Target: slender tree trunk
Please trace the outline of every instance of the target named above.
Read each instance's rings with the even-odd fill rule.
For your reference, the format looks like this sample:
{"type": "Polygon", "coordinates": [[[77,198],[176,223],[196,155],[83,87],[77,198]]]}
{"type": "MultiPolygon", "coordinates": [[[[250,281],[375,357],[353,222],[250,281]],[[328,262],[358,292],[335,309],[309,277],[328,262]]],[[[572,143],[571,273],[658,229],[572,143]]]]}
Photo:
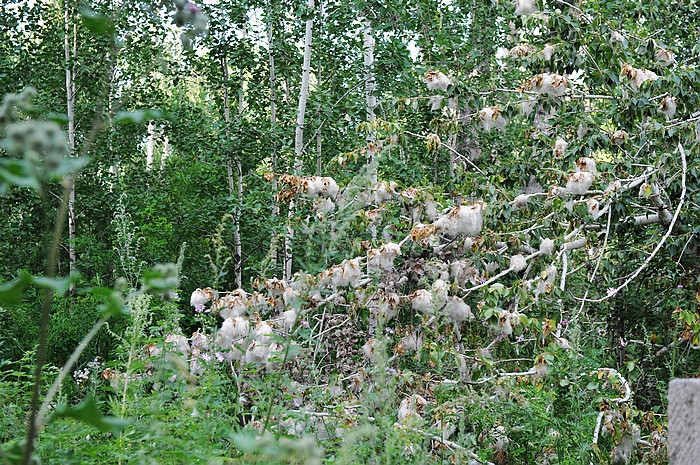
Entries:
{"type": "MultiPolygon", "coordinates": [[[[299,98],[295,135],[295,151],[294,170],[295,174],[300,174],[302,162],[303,141],[306,105],[309,89],[310,64],[311,56],[311,48],[313,25],[313,17],[310,15],[306,22],[304,46],[304,52],[302,76],[301,88],[299,98]]],[[[292,243],[294,235],[294,231],[291,225],[291,219],[294,213],[295,205],[293,199],[289,206],[287,229],[284,252],[285,278],[291,280],[292,272],[292,264],[293,258],[292,243]]],[[[310,14],[314,8],[314,0],[307,0],[307,8],[310,14]]]]}
{"type": "Polygon", "coordinates": [[[456,163],[456,159],[455,154],[457,143],[457,133],[450,135],[448,139],[448,146],[453,150],[450,150],[450,157],[449,174],[451,179],[454,180],[456,163]]]}
{"type": "MultiPolygon", "coordinates": [[[[77,48],[77,29],[75,23],[73,24],[72,47],[71,46],[70,23],[69,8],[66,3],[65,8],[64,48],[65,62],[67,114],[68,122],[68,142],[69,156],[75,156],[75,116],[74,112],[76,88],[75,83],[75,79],[77,48]]],[[[76,260],[75,243],[76,239],[75,186],[75,174],[68,179],[70,186],[68,205],[69,261],[69,269],[71,273],[75,270],[76,260]]],[[[74,291],[74,285],[71,283],[70,291],[74,291]]]]}
{"type": "MultiPolygon", "coordinates": [[[[115,77],[115,72],[114,59],[110,57],[109,86],[108,95],[107,112],[108,128],[109,134],[108,141],[109,153],[114,155],[114,136],[115,132],[113,122],[112,124],[113,112],[113,106],[115,83],[114,85],[115,77]]],[[[114,176],[114,178],[110,178],[109,185],[109,191],[113,193],[114,181],[118,174],[118,160],[112,159],[110,164],[109,171],[110,175],[114,176]]],[[[116,52],[110,52],[110,55],[116,52]]]]}
{"type": "MultiPolygon", "coordinates": [[[[321,177],[322,173],[322,137],[320,128],[316,132],[315,138],[316,140],[316,175],[321,177]]],[[[320,91],[321,76],[322,72],[322,67],[321,58],[319,57],[318,65],[318,69],[316,74],[317,80],[317,91],[320,91]]]]}
{"type": "MultiPolygon", "coordinates": [[[[295,132],[295,170],[300,170],[301,166],[301,159],[303,148],[303,141],[306,105],[309,92],[309,86],[310,68],[313,22],[311,15],[306,21],[302,78],[295,132]]],[[[307,10],[313,10],[314,6],[314,0],[307,0],[307,10]]]]}
{"type": "MultiPolygon", "coordinates": [[[[236,157],[235,165],[237,174],[236,177],[237,181],[234,181],[233,162],[231,158],[231,154],[227,153],[226,159],[227,165],[227,180],[230,194],[233,198],[237,194],[236,205],[234,212],[234,246],[235,250],[234,257],[234,284],[238,289],[242,284],[241,261],[240,215],[240,202],[242,198],[242,171],[240,162],[240,158],[236,157]]],[[[221,60],[224,93],[223,97],[225,129],[227,138],[230,136],[230,107],[228,90],[229,78],[228,63],[225,51],[221,60]]],[[[241,114],[243,110],[242,102],[243,98],[243,90],[239,94],[238,113],[241,114]]]]}
{"type": "MultiPolygon", "coordinates": [[[[237,176],[237,195],[236,208],[234,216],[234,245],[235,249],[234,262],[234,270],[236,287],[240,288],[242,284],[242,243],[240,229],[241,217],[242,215],[241,204],[243,200],[243,178],[240,152],[238,152],[235,161],[237,176]]],[[[238,100],[238,112],[239,120],[241,120],[246,106],[245,93],[247,84],[245,80],[244,69],[240,69],[240,84],[238,100]]],[[[247,15],[243,25],[242,36],[243,40],[247,39],[247,15]]]]}
{"type": "MultiPolygon", "coordinates": [[[[365,78],[366,117],[368,122],[374,124],[376,117],[375,113],[376,103],[376,98],[374,94],[376,87],[374,72],[374,52],[375,42],[372,28],[370,20],[365,17],[363,31],[363,51],[365,78]]],[[[367,156],[367,163],[372,164],[376,150],[376,130],[373,128],[367,132],[367,143],[368,147],[367,156]]]]}
{"type": "Polygon", "coordinates": [[[149,170],[152,168],[154,162],[155,140],[155,124],[151,121],[147,125],[148,135],[146,143],[146,169],[149,170]]]}
{"type": "MultiPolygon", "coordinates": [[[[322,176],[322,136],[320,128],[316,133],[316,176],[322,176]]],[[[322,34],[323,28],[324,9],[322,0],[319,0],[318,7],[318,25],[317,29],[321,35],[322,34]]],[[[316,83],[317,91],[320,91],[322,80],[322,57],[318,56],[318,67],[316,75],[316,83]]]]}
{"type": "MultiPolygon", "coordinates": [[[[229,75],[227,57],[225,51],[221,58],[223,89],[223,100],[224,120],[226,124],[226,130],[225,128],[227,138],[229,134],[230,112],[228,89],[229,75]]],[[[226,154],[227,174],[227,179],[230,195],[234,196],[234,187],[233,166],[230,154],[226,154]]]]}
{"type": "MultiPolygon", "coordinates": [[[[270,113],[271,135],[271,167],[273,175],[272,180],[272,206],[271,213],[273,225],[279,216],[279,206],[277,203],[275,195],[277,192],[278,186],[276,174],[277,174],[277,128],[276,105],[276,80],[274,54],[273,13],[270,3],[268,1],[268,12],[269,16],[268,23],[268,51],[270,75],[269,83],[270,87],[270,113]]],[[[276,269],[278,261],[277,238],[277,234],[273,231],[271,242],[273,248],[272,253],[272,263],[273,269],[276,269]]]]}

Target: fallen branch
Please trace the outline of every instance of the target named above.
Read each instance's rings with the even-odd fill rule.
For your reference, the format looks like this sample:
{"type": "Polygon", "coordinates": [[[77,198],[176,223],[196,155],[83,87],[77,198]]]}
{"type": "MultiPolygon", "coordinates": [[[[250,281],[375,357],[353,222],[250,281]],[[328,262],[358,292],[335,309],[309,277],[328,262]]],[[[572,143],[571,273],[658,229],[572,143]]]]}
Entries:
{"type": "Polygon", "coordinates": [[[682,192],[676,210],[665,234],[652,252],[633,274],[628,278],[618,287],[606,293],[606,295],[598,299],[584,299],[585,301],[597,303],[605,301],[614,296],[621,290],[625,288],[631,282],[646,268],[656,255],[671,234],[673,230],[685,200],[687,190],[686,181],[687,164],[685,151],[679,142],[678,148],[681,155],[682,167],[682,192]]]}

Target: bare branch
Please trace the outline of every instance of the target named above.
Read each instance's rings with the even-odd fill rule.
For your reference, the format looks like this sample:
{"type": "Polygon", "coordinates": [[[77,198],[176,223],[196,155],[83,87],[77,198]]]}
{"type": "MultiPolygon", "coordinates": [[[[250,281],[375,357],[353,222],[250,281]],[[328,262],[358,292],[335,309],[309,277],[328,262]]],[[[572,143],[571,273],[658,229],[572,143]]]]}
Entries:
{"type": "Polygon", "coordinates": [[[586,301],[598,303],[607,300],[615,295],[621,290],[623,289],[639,275],[650,263],[659,251],[672,232],[681,210],[684,203],[687,190],[686,181],[687,164],[686,159],[686,155],[683,146],[679,143],[678,148],[681,155],[682,167],[682,192],[677,207],[667,231],[662,238],[653,251],[636,271],[619,286],[602,297],[598,299],[589,299],[586,301]]]}

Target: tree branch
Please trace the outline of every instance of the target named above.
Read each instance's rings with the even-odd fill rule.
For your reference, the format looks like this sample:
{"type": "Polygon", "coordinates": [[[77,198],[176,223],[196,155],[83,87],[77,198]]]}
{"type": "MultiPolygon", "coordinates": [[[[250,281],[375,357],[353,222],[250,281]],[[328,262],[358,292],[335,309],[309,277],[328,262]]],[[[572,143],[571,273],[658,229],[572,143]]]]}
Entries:
{"type": "Polygon", "coordinates": [[[653,251],[647,258],[631,276],[625,280],[625,282],[613,290],[609,292],[605,296],[598,299],[584,299],[584,301],[598,303],[607,300],[615,295],[621,290],[623,289],[639,275],[650,263],[659,251],[672,232],[681,210],[684,203],[687,190],[686,181],[687,164],[686,159],[686,155],[682,145],[679,143],[678,148],[681,155],[682,167],[682,190],[680,199],[677,207],[666,233],[664,235],[653,251]]]}

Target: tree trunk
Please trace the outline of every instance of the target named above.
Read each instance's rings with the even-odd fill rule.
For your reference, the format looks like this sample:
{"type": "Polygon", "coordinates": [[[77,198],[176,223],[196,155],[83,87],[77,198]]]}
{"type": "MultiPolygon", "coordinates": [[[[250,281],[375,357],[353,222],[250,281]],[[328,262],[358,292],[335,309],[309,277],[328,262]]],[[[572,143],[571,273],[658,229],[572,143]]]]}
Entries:
{"type": "Polygon", "coordinates": [[[154,160],[155,142],[155,125],[152,121],[149,122],[147,127],[148,133],[146,144],[146,169],[149,170],[152,168],[154,160]]]}
{"type": "MultiPolygon", "coordinates": [[[[229,76],[227,58],[226,54],[224,53],[221,59],[222,72],[223,90],[223,102],[224,120],[226,124],[226,130],[225,128],[227,138],[229,134],[230,112],[228,89],[229,76]]],[[[227,174],[227,179],[230,195],[234,196],[234,183],[232,162],[230,154],[226,154],[227,174]]]]}
{"type": "MultiPolygon", "coordinates": [[[[234,262],[235,286],[240,289],[242,283],[242,247],[240,230],[241,214],[241,205],[243,198],[243,179],[240,152],[238,152],[235,160],[237,175],[237,196],[236,207],[234,215],[234,245],[235,249],[234,262]]],[[[246,105],[245,98],[245,93],[246,83],[244,73],[244,69],[240,70],[240,83],[238,103],[238,112],[239,120],[241,120],[246,105]]],[[[243,40],[247,39],[247,16],[243,26],[243,40]]]]}
{"type": "MultiPolygon", "coordinates": [[[[306,105],[309,89],[310,64],[313,23],[313,19],[310,15],[306,22],[304,46],[304,52],[302,76],[301,88],[299,98],[295,135],[295,148],[294,173],[298,175],[301,171],[303,146],[303,140],[305,117],[306,105]]],[[[290,201],[284,251],[284,260],[285,278],[290,279],[292,275],[292,263],[293,259],[292,242],[294,235],[294,231],[291,224],[291,220],[294,213],[295,205],[294,200],[290,201]]],[[[308,0],[307,7],[310,14],[314,7],[314,0],[308,0]]]]}
{"type": "MultiPolygon", "coordinates": [[[[277,129],[276,106],[276,80],[274,54],[273,16],[272,7],[268,1],[268,12],[269,16],[268,23],[268,46],[269,68],[270,76],[269,80],[270,92],[270,113],[271,135],[271,154],[272,186],[273,195],[271,200],[272,204],[271,213],[273,225],[275,224],[279,215],[279,206],[276,200],[276,195],[278,187],[277,178],[277,129]]],[[[272,255],[271,259],[273,269],[276,269],[278,261],[277,234],[274,231],[271,237],[272,255]]]]}
{"type": "MultiPolygon", "coordinates": [[[[239,222],[240,214],[239,203],[242,197],[242,175],[240,163],[240,159],[236,157],[236,167],[238,184],[237,189],[234,183],[233,165],[230,152],[226,154],[227,172],[227,180],[230,194],[232,197],[237,194],[236,206],[234,212],[234,245],[235,249],[234,258],[234,284],[238,289],[241,285],[241,253],[240,226],[239,222]]],[[[228,90],[229,76],[227,57],[225,51],[221,58],[222,74],[222,78],[224,90],[223,101],[224,119],[226,126],[226,130],[227,140],[230,135],[230,107],[228,90]]],[[[242,93],[239,93],[239,116],[242,111],[241,98],[242,93]]]]}
{"type": "MultiPolygon", "coordinates": [[[[76,60],[77,52],[77,30],[75,22],[73,26],[72,49],[70,38],[70,22],[68,5],[65,5],[64,51],[65,59],[66,91],[67,112],[68,124],[68,142],[69,156],[75,156],[75,116],[74,112],[76,88],[75,81],[76,60]]],[[[68,211],[69,255],[69,269],[71,273],[75,271],[76,261],[75,243],[76,237],[75,188],[75,175],[68,177],[69,189],[68,211]]],[[[74,284],[70,284],[70,291],[73,292],[74,288],[74,284]]]]}
{"type": "MultiPolygon", "coordinates": [[[[316,132],[316,176],[322,176],[322,140],[321,127],[316,132]]],[[[317,29],[321,35],[322,34],[323,28],[323,23],[324,9],[322,0],[319,0],[318,7],[318,25],[317,29]]],[[[322,80],[322,57],[318,56],[318,67],[316,75],[316,85],[317,91],[320,91],[322,80]]]]}
{"type": "MultiPolygon", "coordinates": [[[[365,78],[366,117],[368,122],[374,124],[376,117],[374,111],[376,107],[376,98],[374,94],[376,87],[374,72],[374,52],[375,42],[372,28],[370,20],[364,17],[363,40],[363,57],[365,78]]],[[[376,130],[373,128],[367,132],[367,164],[372,164],[376,150],[376,130]]]]}

